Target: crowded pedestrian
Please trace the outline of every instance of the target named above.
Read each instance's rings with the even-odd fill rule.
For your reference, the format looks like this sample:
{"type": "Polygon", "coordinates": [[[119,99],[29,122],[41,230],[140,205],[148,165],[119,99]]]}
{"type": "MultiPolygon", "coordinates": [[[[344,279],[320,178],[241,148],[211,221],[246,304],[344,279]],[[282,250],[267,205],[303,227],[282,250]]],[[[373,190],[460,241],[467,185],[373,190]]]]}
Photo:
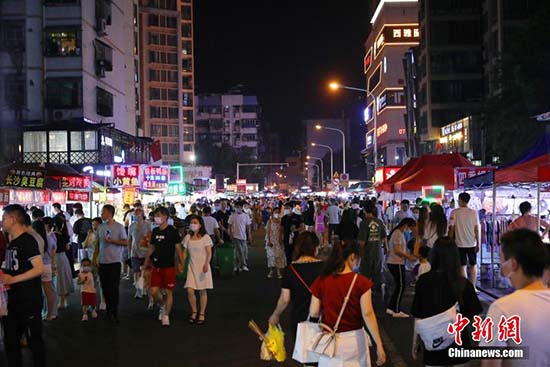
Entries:
{"type": "Polygon", "coordinates": [[[235,270],[236,272],[240,271],[249,272],[248,263],[248,243],[251,239],[251,221],[249,216],[243,212],[243,202],[239,202],[235,204],[235,213],[231,214],[228,221],[229,228],[231,237],[234,242],[236,254],[236,265],[235,270]]]}
{"type": "Polygon", "coordinates": [[[448,225],[447,218],[445,214],[442,206],[438,204],[433,204],[431,208],[428,221],[426,223],[424,232],[424,236],[420,238],[422,238],[422,244],[428,246],[426,247],[432,248],[437,239],[447,236],[448,232],[448,225]]]}
{"type": "Polygon", "coordinates": [[[63,216],[58,215],[53,219],[54,223],[54,233],[56,237],[56,263],[57,267],[56,280],[57,280],[56,285],[58,297],[58,309],[66,309],[68,306],[68,296],[74,292],[73,275],[69,260],[68,252],[70,251],[70,242],[67,227],[67,222],[63,216]]]}
{"type": "Polygon", "coordinates": [[[139,299],[143,297],[144,293],[144,282],[142,278],[142,270],[149,248],[149,244],[151,229],[150,224],[145,220],[145,216],[142,207],[134,208],[134,218],[128,229],[128,244],[130,256],[132,273],[133,273],[134,286],[136,290],[134,297],[139,299]]]}
{"type": "Polygon", "coordinates": [[[92,270],[92,264],[89,258],[84,258],[81,262],[80,270],[78,278],[78,282],[81,286],[81,295],[82,317],[82,321],[84,322],[88,321],[88,312],[91,316],[95,320],[98,316],[96,309],[96,288],[94,280],[94,276],[92,270]]]}
{"type": "Polygon", "coordinates": [[[333,237],[337,228],[338,224],[340,223],[341,217],[341,212],[339,207],[336,203],[336,199],[331,199],[330,204],[327,208],[326,211],[328,218],[328,240],[332,245],[333,241],[333,237]]]}
{"type": "Polygon", "coordinates": [[[44,217],[41,221],[34,221],[33,226],[38,231],[42,230],[36,227],[42,223],[46,238],[46,245],[43,256],[43,272],[41,277],[43,292],[46,298],[46,301],[44,307],[43,319],[49,321],[53,320],[57,318],[57,309],[56,305],[57,297],[57,291],[54,285],[53,280],[57,273],[56,259],[57,241],[55,234],[53,232],[55,226],[52,218],[48,217],[44,217]]]}
{"type": "Polygon", "coordinates": [[[280,213],[281,209],[277,207],[273,209],[272,217],[268,221],[266,227],[265,243],[268,271],[267,278],[272,278],[276,273],[278,280],[283,278],[282,272],[287,265],[285,251],[284,253],[283,238],[283,230],[281,224],[281,215],[280,213]]]}
{"type": "Polygon", "coordinates": [[[206,311],[208,299],[207,291],[213,289],[213,282],[212,273],[210,265],[213,243],[211,237],[207,234],[203,218],[199,216],[194,216],[190,222],[190,229],[191,233],[184,238],[183,245],[184,247],[183,260],[189,256],[189,264],[187,277],[185,285],[187,292],[188,299],[191,309],[191,313],[189,320],[189,324],[203,325],[206,321],[206,311]],[[199,302],[197,307],[196,291],[199,291],[199,302]]]}
{"type": "Polygon", "coordinates": [[[377,208],[371,204],[367,204],[364,210],[366,219],[361,222],[358,234],[358,242],[362,249],[362,254],[360,268],[360,273],[365,276],[373,282],[373,289],[376,291],[383,291],[383,281],[382,277],[383,267],[383,255],[387,247],[387,233],[384,223],[377,217],[377,208]]]}

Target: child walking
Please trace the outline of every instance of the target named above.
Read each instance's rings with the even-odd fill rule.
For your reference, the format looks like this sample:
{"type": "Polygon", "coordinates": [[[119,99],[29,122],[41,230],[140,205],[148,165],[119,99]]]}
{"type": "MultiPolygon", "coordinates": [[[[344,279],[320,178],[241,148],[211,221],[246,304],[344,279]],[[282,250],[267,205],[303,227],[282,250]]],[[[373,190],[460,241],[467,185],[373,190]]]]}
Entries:
{"type": "Polygon", "coordinates": [[[88,321],[88,311],[91,311],[91,317],[95,319],[99,316],[96,311],[96,290],[94,282],[94,276],[92,272],[92,263],[88,258],[84,258],[81,262],[81,266],[77,283],[81,285],[81,298],[82,310],[83,314],[82,319],[83,322],[88,321]]]}

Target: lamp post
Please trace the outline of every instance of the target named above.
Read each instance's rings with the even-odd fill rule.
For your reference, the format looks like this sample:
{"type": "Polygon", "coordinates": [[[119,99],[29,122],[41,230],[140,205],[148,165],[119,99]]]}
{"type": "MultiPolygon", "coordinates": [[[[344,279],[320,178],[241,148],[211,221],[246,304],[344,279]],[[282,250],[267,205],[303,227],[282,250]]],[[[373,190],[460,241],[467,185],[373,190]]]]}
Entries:
{"type": "MultiPolygon", "coordinates": [[[[373,126],[373,141],[374,171],[376,171],[378,164],[378,158],[377,135],[377,101],[375,95],[370,91],[366,89],[352,87],[340,84],[336,82],[331,82],[328,87],[332,90],[344,89],[349,90],[362,92],[369,96],[373,99],[373,119],[374,117],[373,126]]],[[[365,124],[368,124],[367,120],[365,124]]],[[[368,134],[370,131],[366,133],[368,134]]]]}
{"type": "Polygon", "coordinates": [[[330,151],[330,155],[331,169],[330,177],[332,180],[332,175],[334,174],[333,161],[333,150],[330,146],[321,144],[313,143],[311,143],[312,148],[317,146],[326,148],[330,151]]]}
{"type": "Polygon", "coordinates": [[[346,144],[345,133],[341,130],[336,128],[321,126],[323,125],[317,125],[314,127],[318,130],[324,129],[339,132],[342,136],[342,142],[343,162],[343,172],[341,173],[346,173],[346,148],[345,150],[346,144]]]}
{"type": "MultiPolygon", "coordinates": [[[[320,170],[318,165],[317,164],[308,162],[307,165],[311,166],[315,166],[317,170],[317,187],[320,187],[320,170]]],[[[307,171],[307,168],[306,169],[307,171]]]]}
{"type": "Polygon", "coordinates": [[[320,161],[321,173],[321,178],[322,176],[321,182],[323,187],[324,187],[324,183],[326,178],[325,179],[324,172],[324,163],[322,159],[317,157],[307,156],[306,158],[320,161]]]}

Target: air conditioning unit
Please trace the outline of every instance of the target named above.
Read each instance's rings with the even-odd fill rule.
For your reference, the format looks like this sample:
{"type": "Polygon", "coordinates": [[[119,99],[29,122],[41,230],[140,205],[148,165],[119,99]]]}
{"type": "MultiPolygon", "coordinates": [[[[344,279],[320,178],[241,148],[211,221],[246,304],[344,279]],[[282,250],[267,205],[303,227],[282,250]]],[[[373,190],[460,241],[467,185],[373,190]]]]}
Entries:
{"type": "Polygon", "coordinates": [[[97,18],[96,21],[96,31],[99,36],[103,36],[107,35],[106,28],[107,24],[107,20],[104,18],[97,18]]]}
{"type": "Polygon", "coordinates": [[[51,113],[51,120],[56,122],[65,121],[72,119],[72,112],[71,110],[57,109],[53,109],[51,113]]]}

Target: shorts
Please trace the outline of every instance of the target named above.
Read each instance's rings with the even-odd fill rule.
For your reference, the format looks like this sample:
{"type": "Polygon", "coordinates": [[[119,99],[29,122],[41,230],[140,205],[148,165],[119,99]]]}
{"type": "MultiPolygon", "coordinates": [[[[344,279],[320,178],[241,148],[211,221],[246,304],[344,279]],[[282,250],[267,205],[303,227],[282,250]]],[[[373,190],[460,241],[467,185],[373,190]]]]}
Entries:
{"type": "Polygon", "coordinates": [[[176,282],[176,267],[162,268],[153,267],[151,274],[150,287],[154,288],[154,287],[171,290],[175,288],[176,282]]]}
{"type": "Polygon", "coordinates": [[[131,269],[135,272],[140,272],[141,270],[140,271],[141,266],[143,266],[145,260],[146,259],[137,257],[133,257],[129,260],[131,260],[131,269]]]}
{"type": "Polygon", "coordinates": [[[460,260],[462,266],[470,265],[472,266],[477,264],[477,257],[476,248],[474,247],[463,248],[459,247],[458,250],[459,250],[460,260]]]}
{"type": "Polygon", "coordinates": [[[41,276],[41,281],[44,282],[51,282],[53,277],[52,267],[51,264],[47,264],[49,265],[43,265],[43,272],[41,276]]]}
{"type": "Polygon", "coordinates": [[[127,247],[126,246],[123,248],[122,255],[122,261],[125,262],[129,259],[129,251],[127,247]]]}
{"type": "Polygon", "coordinates": [[[82,292],[81,295],[82,301],[81,299],[82,306],[90,306],[95,307],[96,305],[96,293],[84,292],[82,292]]]}

